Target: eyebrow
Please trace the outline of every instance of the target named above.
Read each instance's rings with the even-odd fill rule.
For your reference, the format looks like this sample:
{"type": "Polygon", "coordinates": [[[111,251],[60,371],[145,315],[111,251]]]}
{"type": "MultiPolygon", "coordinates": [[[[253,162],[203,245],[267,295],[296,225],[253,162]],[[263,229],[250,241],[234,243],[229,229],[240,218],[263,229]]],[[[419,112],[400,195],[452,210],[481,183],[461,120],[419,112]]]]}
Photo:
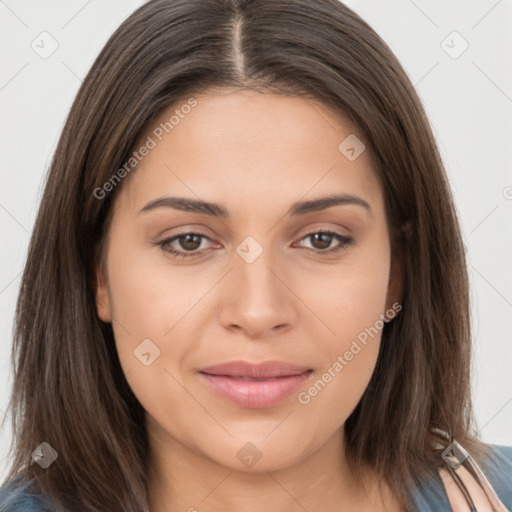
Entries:
{"type": "MultiPolygon", "coordinates": [[[[194,213],[203,214],[224,219],[229,219],[230,215],[227,209],[223,206],[219,204],[190,198],[165,196],[153,200],[147,203],[139,212],[139,214],[163,207],[194,213]]],[[[349,194],[338,194],[307,201],[300,201],[293,204],[286,213],[286,216],[298,216],[340,205],[357,205],[362,207],[372,216],[371,206],[366,201],[359,197],[349,194]]]]}

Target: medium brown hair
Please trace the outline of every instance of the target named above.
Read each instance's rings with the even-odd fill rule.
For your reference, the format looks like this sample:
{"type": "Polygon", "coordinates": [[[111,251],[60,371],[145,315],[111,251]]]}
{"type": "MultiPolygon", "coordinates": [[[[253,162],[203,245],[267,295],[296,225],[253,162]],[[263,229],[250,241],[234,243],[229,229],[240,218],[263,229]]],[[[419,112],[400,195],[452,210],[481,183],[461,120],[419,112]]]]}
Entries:
{"type": "Polygon", "coordinates": [[[470,386],[470,319],[467,270],[461,234],[447,178],[429,123],[419,98],[402,66],[384,41],[357,14],[336,0],[154,0],[146,3],[123,22],[103,48],[83,82],[70,111],[50,167],[25,266],[16,311],[13,351],[14,383],[9,408],[13,428],[12,465],[6,482],[23,477],[34,489],[71,510],[140,512],[146,508],[146,471],[148,444],[143,408],[130,389],[118,359],[111,325],[98,319],[95,305],[94,270],[118,188],[100,200],[94,195],[128,159],[136,143],[161,110],[189,96],[215,88],[237,87],[317,99],[355,125],[371,156],[384,193],[388,223],[392,229],[392,253],[400,257],[403,280],[402,311],[384,327],[377,364],[367,390],[345,424],[347,458],[356,473],[363,463],[371,465],[405,503],[414,484],[429,478],[442,463],[440,452],[454,437],[481,463],[488,447],[474,435],[470,386]],[[56,450],[59,458],[46,470],[31,461],[31,452],[44,441],[56,450]]]}

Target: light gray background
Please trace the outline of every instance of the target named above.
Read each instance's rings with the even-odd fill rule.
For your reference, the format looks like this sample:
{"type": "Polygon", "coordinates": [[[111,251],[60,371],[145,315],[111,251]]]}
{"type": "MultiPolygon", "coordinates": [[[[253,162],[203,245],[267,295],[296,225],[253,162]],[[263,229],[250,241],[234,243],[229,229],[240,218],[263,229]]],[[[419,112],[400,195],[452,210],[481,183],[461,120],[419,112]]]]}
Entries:
{"type": "MultiPolygon", "coordinates": [[[[477,422],[483,441],[512,445],[512,164],[512,0],[449,1],[403,0],[350,0],[346,3],[362,16],[386,41],[401,61],[424,102],[449,173],[458,207],[469,258],[472,289],[475,342],[473,384],[477,422]],[[465,52],[454,58],[465,46],[454,30],[470,45],[465,52]]],[[[143,2],[132,0],[46,1],[0,0],[0,141],[0,214],[1,236],[0,275],[0,333],[2,344],[0,355],[0,416],[4,414],[12,380],[9,365],[14,307],[30,234],[39,202],[42,182],[67,114],[81,81],[110,35],[125,18],[143,2]],[[43,60],[32,48],[31,44],[41,52],[51,50],[52,38],[58,43],[57,51],[43,60]],[[39,36],[44,30],[52,36],[39,36]]],[[[8,424],[0,433],[0,479],[6,472],[6,453],[11,434],[8,424]]]]}

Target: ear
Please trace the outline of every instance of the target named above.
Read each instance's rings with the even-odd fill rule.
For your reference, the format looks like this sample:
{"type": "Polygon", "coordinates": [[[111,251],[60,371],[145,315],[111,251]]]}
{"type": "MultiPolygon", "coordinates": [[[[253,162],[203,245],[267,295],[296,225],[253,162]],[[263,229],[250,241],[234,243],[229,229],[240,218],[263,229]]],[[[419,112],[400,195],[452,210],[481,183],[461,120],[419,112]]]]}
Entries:
{"type": "Polygon", "coordinates": [[[106,274],[102,264],[98,263],[95,270],[96,284],[96,288],[95,292],[97,312],[100,319],[105,322],[112,322],[110,299],[106,274]]]}

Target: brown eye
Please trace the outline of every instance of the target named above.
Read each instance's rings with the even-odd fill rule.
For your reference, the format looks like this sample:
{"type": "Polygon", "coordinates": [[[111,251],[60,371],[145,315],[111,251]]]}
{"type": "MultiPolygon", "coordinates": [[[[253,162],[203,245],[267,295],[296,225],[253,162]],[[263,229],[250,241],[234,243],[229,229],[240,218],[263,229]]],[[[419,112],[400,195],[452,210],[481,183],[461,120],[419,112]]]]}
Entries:
{"type": "Polygon", "coordinates": [[[207,236],[201,233],[184,233],[165,239],[157,243],[165,252],[169,253],[178,258],[196,257],[201,255],[205,251],[199,249],[203,240],[210,240],[207,236]]]}
{"type": "Polygon", "coordinates": [[[332,241],[333,237],[332,235],[326,233],[320,232],[321,233],[316,233],[312,235],[308,235],[311,237],[312,244],[315,248],[320,249],[328,249],[332,241]]]}
{"type": "Polygon", "coordinates": [[[193,234],[187,234],[178,237],[179,245],[184,249],[188,251],[193,251],[198,249],[201,244],[201,235],[193,234]]]}
{"type": "Polygon", "coordinates": [[[348,248],[353,242],[353,239],[342,235],[338,233],[329,231],[317,231],[308,234],[300,240],[310,239],[312,247],[305,247],[306,249],[310,249],[322,253],[330,253],[335,252],[344,248],[348,248]],[[332,242],[337,240],[339,242],[337,246],[331,247],[332,242]]]}

